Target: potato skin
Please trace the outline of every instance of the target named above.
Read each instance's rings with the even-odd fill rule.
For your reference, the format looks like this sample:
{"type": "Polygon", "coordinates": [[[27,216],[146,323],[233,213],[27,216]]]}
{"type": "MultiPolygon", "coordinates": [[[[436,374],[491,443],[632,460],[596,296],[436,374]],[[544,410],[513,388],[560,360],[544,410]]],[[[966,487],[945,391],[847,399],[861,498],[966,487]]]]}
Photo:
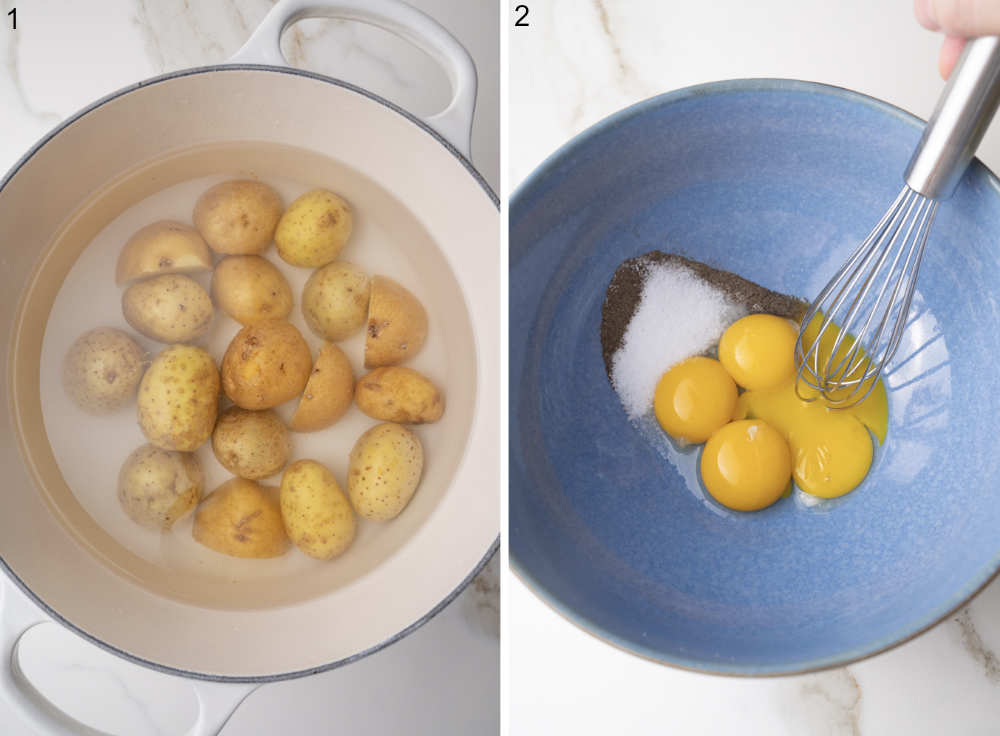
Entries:
{"type": "Polygon", "coordinates": [[[278,320],[268,320],[243,327],[235,336],[228,347],[222,362],[222,384],[227,396],[240,407],[253,410],[272,408],[301,394],[308,380],[312,367],[311,351],[299,331],[290,323],[278,320]]]}
{"type": "Polygon", "coordinates": [[[376,521],[388,521],[399,515],[410,501],[419,483],[423,467],[423,450],[418,438],[408,429],[398,424],[384,423],[369,429],[357,440],[349,456],[348,481],[348,490],[351,502],[360,517],[376,521]]]}
{"type": "Polygon", "coordinates": [[[279,221],[273,237],[280,257],[291,265],[315,268],[321,267],[334,260],[346,244],[353,228],[353,217],[351,207],[343,198],[327,190],[317,189],[303,194],[291,203],[279,221]]]}
{"type": "Polygon", "coordinates": [[[210,354],[198,347],[183,345],[173,345],[161,352],[153,361],[140,383],[138,402],[138,417],[140,427],[150,443],[163,449],[190,452],[202,445],[211,435],[218,412],[220,379],[216,365],[210,354]]]}
{"type": "Polygon", "coordinates": [[[321,348],[295,413],[289,425],[293,430],[303,432],[315,431],[330,426],[340,419],[350,408],[354,394],[354,381],[352,368],[346,354],[337,346],[326,342],[321,348]]]}
{"type": "Polygon", "coordinates": [[[360,379],[355,390],[355,400],[360,410],[375,419],[404,424],[418,424],[438,421],[444,412],[444,401],[441,392],[429,379],[413,369],[403,366],[390,366],[375,369],[360,379]]]}
{"type": "Polygon", "coordinates": [[[148,528],[158,530],[168,530],[178,520],[195,508],[201,498],[203,486],[203,473],[196,457],[192,454],[164,450],[147,443],[131,453],[120,470],[118,484],[118,498],[123,509],[132,520],[148,528]]]}
{"type": "Polygon", "coordinates": [[[411,292],[394,280],[383,276],[374,276],[371,281],[371,294],[367,322],[365,348],[365,367],[368,368],[399,364],[416,354],[422,346],[427,336],[428,320],[425,309],[411,292]]]}
{"type": "Polygon", "coordinates": [[[269,319],[285,319],[291,312],[293,304],[292,290],[284,276],[272,263],[258,255],[243,256],[227,256],[216,265],[211,286],[213,300],[223,312],[242,324],[246,325],[269,319]]]}
{"type": "Polygon", "coordinates": [[[212,435],[213,452],[220,463],[234,475],[253,480],[264,478],[277,473],[286,463],[291,453],[289,433],[282,419],[274,411],[252,411],[230,406],[219,417],[212,435]]]}
{"type": "Polygon", "coordinates": [[[307,281],[302,294],[302,311],[309,328],[317,335],[331,341],[343,340],[360,330],[365,325],[370,297],[370,279],[360,267],[344,261],[335,261],[315,271],[307,281]]]}
{"type": "Polygon", "coordinates": [[[184,223],[164,219],[144,227],[131,236],[123,248],[116,265],[116,283],[120,285],[139,279],[157,275],[206,271],[212,270],[212,256],[207,244],[197,231],[184,223]]]}
{"type": "Polygon", "coordinates": [[[283,555],[289,546],[278,503],[269,490],[250,480],[239,478],[234,478],[217,487],[199,506],[195,516],[192,534],[196,541],[220,553],[243,558],[271,558],[283,555]]]}
{"type": "Polygon", "coordinates": [[[288,467],[283,474],[280,493],[280,505],[286,531],[290,539],[308,556],[318,559],[327,560],[340,555],[352,544],[356,531],[356,520],[350,503],[330,471],[318,462],[311,460],[299,460],[288,467]]]}
{"type": "Polygon", "coordinates": [[[122,297],[123,312],[126,320],[132,327],[145,336],[158,341],[168,343],[188,342],[202,336],[208,331],[213,315],[213,308],[209,295],[196,281],[182,274],[166,274],[135,283],[125,290],[122,297]]]}
{"type": "Polygon", "coordinates": [[[197,201],[193,213],[193,223],[212,250],[224,254],[256,254],[265,250],[272,241],[277,224],[283,212],[283,204],[279,195],[269,186],[261,182],[249,180],[234,180],[221,183],[208,189],[197,201]]]}
{"type": "Polygon", "coordinates": [[[81,335],[70,347],[63,361],[63,383],[68,395],[78,407],[91,414],[104,414],[113,412],[128,404],[134,397],[147,364],[145,352],[126,332],[112,328],[96,328],[81,335]]]}

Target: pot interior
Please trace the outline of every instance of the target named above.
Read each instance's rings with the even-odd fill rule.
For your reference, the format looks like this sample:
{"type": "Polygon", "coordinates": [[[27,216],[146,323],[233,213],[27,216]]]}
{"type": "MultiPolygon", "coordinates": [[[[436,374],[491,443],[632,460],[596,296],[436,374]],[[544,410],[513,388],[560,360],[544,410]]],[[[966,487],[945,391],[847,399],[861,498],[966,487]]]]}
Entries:
{"type": "MultiPolygon", "coordinates": [[[[15,407],[24,450],[45,500],[69,532],[101,561],[154,593],[216,607],[255,608],[295,603],[348,584],[397,552],[433,512],[463,456],[475,398],[475,362],[454,357],[474,354],[472,331],[461,290],[446,260],[418,219],[397,199],[362,173],[304,149],[276,145],[245,143],[188,149],[146,164],[97,192],[60,232],[29,283],[17,325],[14,382],[15,407]],[[135,402],[111,415],[93,417],[76,408],[61,386],[61,366],[69,346],[81,333],[98,326],[118,327],[133,335],[152,357],[166,346],[137,334],[122,317],[120,288],[114,284],[114,267],[122,245],[134,231],[161,218],[190,222],[194,201],[206,188],[225,179],[253,177],[275,186],[286,203],[312,188],[324,187],[342,194],[355,208],[355,230],[340,259],[357,263],[369,273],[387,275],[408,287],[427,308],[432,329],[422,350],[408,364],[447,389],[448,408],[440,423],[414,428],[425,450],[426,470],[417,494],[405,512],[390,524],[359,520],[358,537],[345,555],[332,562],[313,560],[295,549],[277,559],[248,561],[219,554],[193,541],[191,514],[162,534],[137,526],[121,510],[116,493],[117,472],[128,453],[146,442],[137,424],[135,402]]],[[[354,408],[331,428],[312,433],[292,433],[293,459],[313,458],[330,468],[345,489],[348,452],[359,435],[377,422],[354,408]]],[[[297,302],[290,318],[316,352],[323,341],[308,330],[298,301],[311,270],[285,264],[272,248],[262,254],[288,277],[297,302]]],[[[219,361],[240,325],[218,309],[208,334],[197,341],[219,361]]],[[[195,452],[206,475],[206,493],[230,477],[206,444],[195,452]]],[[[363,331],[341,343],[358,377],[363,374],[363,331]]],[[[276,408],[286,421],[292,417],[296,400],[276,408]]],[[[193,276],[208,289],[211,274],[193,276]]],[[[261,482],[277,486],[280,474],[261,482]]]]}

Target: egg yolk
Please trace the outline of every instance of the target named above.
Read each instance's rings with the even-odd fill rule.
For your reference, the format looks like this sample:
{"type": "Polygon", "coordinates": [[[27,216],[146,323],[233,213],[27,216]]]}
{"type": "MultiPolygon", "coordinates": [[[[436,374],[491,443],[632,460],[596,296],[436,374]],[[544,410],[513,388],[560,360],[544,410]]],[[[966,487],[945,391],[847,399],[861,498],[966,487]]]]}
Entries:
{"type": "Polygon", "coordinates": [[[753,314],[742,318],[727,328],[720,341],[718,351],[720,361],[739,386],[749,390],[771,389],[788,382],[795,375],[794,348],[797,337],[797,328],[787,320],[770,314],[753,314]]]}
{"type": "Polygon", "coordinates": [[[789,486],[792,473],[792,459],[788,443],[778,431],[760,419],[731,422],[714,433],[704,447],[700,464],[702,478],[709,493],[720,503],[735,510],[752,511],[762,509],[774,503],[789,486]]]}
{"type": "Polygon", "coordinates": [[[718,429],[731,420],[737,399],[736,384],[719,361],[710,358],[697,356],[684,360],[669,369],[659,380],[654,397],[654,413],[661,427],[674,438],[696,443],[704,442],[718,429]]]}

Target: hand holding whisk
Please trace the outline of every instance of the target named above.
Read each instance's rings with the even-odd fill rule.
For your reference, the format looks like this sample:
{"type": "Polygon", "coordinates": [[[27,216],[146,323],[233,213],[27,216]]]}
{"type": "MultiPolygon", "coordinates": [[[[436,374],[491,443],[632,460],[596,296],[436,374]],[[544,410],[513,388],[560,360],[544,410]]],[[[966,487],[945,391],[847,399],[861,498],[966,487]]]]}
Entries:
{"type": "Polygon", "coordinates": [[[803,384],[819,392],[832,406],[846,408],[864,401],[899,346],[915,288],[919,268],[938,204],[952,195],[1000,103],[1000,37],[984,37],[968,42],[942,93],[905,172],[905,185],[897,198],[862,243],[817,296],[803,318],[794,351],[799,378],[796,389],[801,398],[813,399],[800,391],[803,384]]]}

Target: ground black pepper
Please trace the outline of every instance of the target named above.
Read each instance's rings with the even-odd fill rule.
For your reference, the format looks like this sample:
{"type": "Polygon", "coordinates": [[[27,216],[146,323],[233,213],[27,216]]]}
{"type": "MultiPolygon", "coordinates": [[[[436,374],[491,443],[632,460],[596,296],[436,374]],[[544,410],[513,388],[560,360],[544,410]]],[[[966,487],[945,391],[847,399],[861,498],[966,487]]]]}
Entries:
{"type": "MultiPolygon", "coordinates": [[[[602,352],[607,373],[611,376],[613,355],[622,346],[627,328],[638,307],[650,266],[670,264],[685,267],[700,279],[723,292],[731,299],[745,308],[748,313],[766,313],[797,320],[804,314],[807,304],[798,298],[770,290],[740,276],[679,255],[657,251],[650,252],[625,261],[616,269],[607,290],[602,308],[601,333],[602,352]]],[[[672,315],[665,315],[666,320],[672,315]]]]}

